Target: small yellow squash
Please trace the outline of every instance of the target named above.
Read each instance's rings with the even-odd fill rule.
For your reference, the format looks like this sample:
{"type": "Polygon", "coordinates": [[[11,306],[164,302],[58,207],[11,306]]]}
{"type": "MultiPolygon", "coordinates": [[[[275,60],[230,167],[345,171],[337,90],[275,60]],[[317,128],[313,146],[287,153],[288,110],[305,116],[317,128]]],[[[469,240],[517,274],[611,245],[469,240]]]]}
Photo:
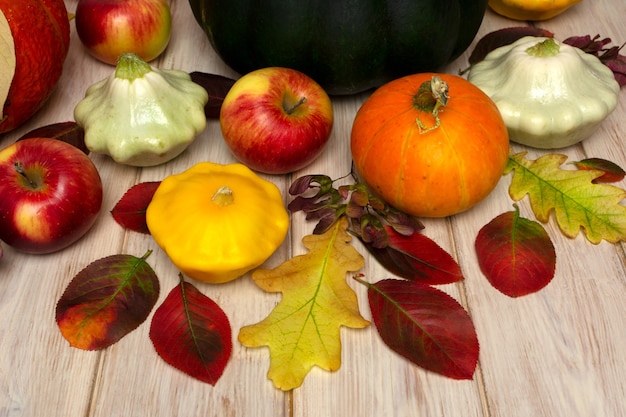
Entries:
{"type": "Polygon", "coordinates": [[[199,281],[211,283],[220,283],[233,280],[264,263],[282,243],[288,231],[289,219],[280,191],[273,183],[262,178],[242,164],[222,165],[203,161],[181,173],[169,176],[162,181],[147,209],[146,218],[151,235],[172,261],[184,274],[199,281]]]}
{"type": "Polygon", "coordinates": [[[582,0],[489,0],[488,4],[490,8],[500,15],[516,20],[527,21],[541,21],[550,19],[564,12],[572,6],[580,2],[582,0]]]}

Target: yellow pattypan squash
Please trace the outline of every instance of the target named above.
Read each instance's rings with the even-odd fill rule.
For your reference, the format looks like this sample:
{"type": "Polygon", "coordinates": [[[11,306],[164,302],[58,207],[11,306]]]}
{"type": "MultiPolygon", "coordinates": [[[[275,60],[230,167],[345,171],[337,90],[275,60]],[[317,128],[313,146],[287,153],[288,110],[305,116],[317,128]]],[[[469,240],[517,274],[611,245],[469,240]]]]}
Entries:
{"type": "Polygon", "coordinates": [[[490,8],[500,15],[516,20],[528,21],[534,21],[547,20],[560,14],[575,4],[582,0],[489,0],[488,4],[490,8]]]}
{"type": "Polygon", "coordinates": [[[181,173],[169,176],[162,181],[147,208],[146,219],[151,235],[172,261],[184,274],[199,281],[211,283],[220,283],[230,281],[261,265],[276,251],[286,237],[289,225],[289,217],[279,190],[273,183],[262,178],[244,165],[239,163],[226,165],[202,162],[181,173]]]}

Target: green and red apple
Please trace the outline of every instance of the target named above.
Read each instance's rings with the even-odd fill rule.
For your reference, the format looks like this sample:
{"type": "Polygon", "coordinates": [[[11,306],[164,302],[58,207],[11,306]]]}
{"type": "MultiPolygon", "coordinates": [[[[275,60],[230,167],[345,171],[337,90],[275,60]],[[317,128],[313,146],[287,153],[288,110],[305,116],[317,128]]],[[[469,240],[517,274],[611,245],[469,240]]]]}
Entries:
{"type": "Polygon", "coordinates": [[[19,251],[39,254],[55,252],[70,245],[82,237],[94,224],[101,210],[103,195],[102,182],[98,171],[89,157],[76,147],[59,140],[47,138],[31,138],[18,141],[0,150],[0,240],[19,251]]]}
{"type": "Polygon", "coordinates": [[[322,152],[330,137],[333,124],[333,110],[330,98],[322,87],[306,74],[292,69],[280,67],[268,67],[248,73],[239,78],[227,93],[222,104],[220,114],[220,124],[223,136],[233,155],[241,162],[254,170],[269,174],[285,174],[299,170],[313,162],[322,152]]]}
{"type": "Polygon", "coordinates": [[[135,53],[144,61],[148,62],[159,56],[165,49],[169,43],[171,32],[171,13],[167,0],[79,0],[75,13],[75,21],[77,33],[82,43],[94,57],[108,64],[115,65],[119,56],[124,53],[131,52],[135,53]]]}

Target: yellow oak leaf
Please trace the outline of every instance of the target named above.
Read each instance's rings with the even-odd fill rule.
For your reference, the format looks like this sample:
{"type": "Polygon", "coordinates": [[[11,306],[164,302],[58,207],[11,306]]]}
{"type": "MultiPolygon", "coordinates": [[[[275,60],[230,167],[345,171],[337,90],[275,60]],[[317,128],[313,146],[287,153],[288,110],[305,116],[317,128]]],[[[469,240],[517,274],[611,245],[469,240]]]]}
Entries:
{"type": "Polygon", "coordinates": [[[593,183],[593,180],[601,176],[604,172],[596,170],[566,170],[559,167],[567,160],[567,156],[560,154],[547,154],[535,160],[525,158],[526,152],[521,152],[510,157],[504,173],[515,172],[509,190],[512,200],[518,201],[528,194],[534,214],[538,220],[545,223],[553,211],[559,227],[563,234],[571,238],[576,237],[581,229],[591,243],[597,244],[604,240],[613,243],[626,240],[626,207],[619,204],[626,196],[626,191],[618,187],[607,184],[593,183]]]}
{"type": "Polygon", "coordinates": [[[365,328],[371,323],[361,316],[356,295],[346,282],[346,274],[350,271],[357,271],[363,267],[364,259],[350,243],[351,237],[346,231],[348,222],[343,218],[324,234],[306,236],[301,240],[308,250],[307,254],[293,257],[272,270],[258,269],[251,276],[259,287],[268,292],[282,292],[282,299],[265,319],[258,323],[242,327],[239,334],[239,340],[244,346],[251,347],[269,346],[270,352],[270,365],[268,376],[276,387],[285,391],[299,387],[314,365],[329,371],[336,371],[341,366],[341,350],[340,327],[365,328]]]}

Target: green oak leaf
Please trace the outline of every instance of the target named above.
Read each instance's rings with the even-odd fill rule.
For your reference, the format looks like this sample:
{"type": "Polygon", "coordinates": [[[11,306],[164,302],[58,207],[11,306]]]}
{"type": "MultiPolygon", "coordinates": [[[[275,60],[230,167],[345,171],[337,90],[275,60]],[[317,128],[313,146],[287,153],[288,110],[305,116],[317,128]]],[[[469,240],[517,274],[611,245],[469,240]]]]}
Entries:
{"type": "Polygon", "coordinates": [[[539,221],[546,223],[553,211],[559,227],[563,234],[571,238],[576,237],[582,228],[587,239],[593,244],[597,244],[604,240],[613,243],[626,240],[626,207],[619,204],[626,196],[626,191],[613,185],[592,182],[604,173],[597,170],[569,170],[561,169],[561,165],[567,160],[567,156],[560,154],[547,154],[535,160],[526,159],[526,151],[510,156],[504,174],[514,172],[509,192],[512,199],[518,201],[528,195],[533,212],[539,221]]]}

